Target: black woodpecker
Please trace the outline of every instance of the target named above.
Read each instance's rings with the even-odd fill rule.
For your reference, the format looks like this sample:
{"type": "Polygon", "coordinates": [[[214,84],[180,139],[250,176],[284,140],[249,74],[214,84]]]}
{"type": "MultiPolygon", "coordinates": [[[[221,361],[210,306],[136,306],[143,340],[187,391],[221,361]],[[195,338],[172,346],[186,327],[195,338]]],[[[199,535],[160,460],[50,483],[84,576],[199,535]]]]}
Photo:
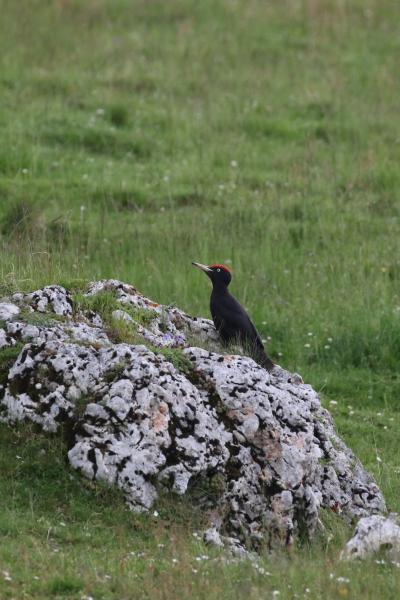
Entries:
{"type": "Polygon", "coordinates": [[[213,286],[210,301],[210,309],[214,324],[224,344],[237,341],[249,349],[256,362],[270,372],[275,366],[267,354],[261,339],[254,325],[245,310],[233,295],[229,292],[228,287],[232,277],[230,271],[226,266],[219,264],[215,264],[208,266],[195,262],[191,263],[206,273],[211,280],[213,286]]]}

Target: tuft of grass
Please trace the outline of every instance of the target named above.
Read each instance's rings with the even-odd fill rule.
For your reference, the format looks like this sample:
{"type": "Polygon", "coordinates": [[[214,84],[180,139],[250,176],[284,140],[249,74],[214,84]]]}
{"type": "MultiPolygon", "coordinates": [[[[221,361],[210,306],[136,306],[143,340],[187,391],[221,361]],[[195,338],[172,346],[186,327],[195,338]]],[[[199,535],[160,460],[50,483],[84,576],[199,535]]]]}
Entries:
{"type": "Polygon", "coordinates": [[[65,575],[63,576],[54,577],[49,583],[48,587],[50,595],[59,597],[60,596],[69,596],[74,595],[80,591],[83,587],[83,580],[72,575],[72,576],[65,575]]]}
{"type": "Polygon", "coordinates": [[[98,313],[106,322],[110,322],[112,318],[112,312],[121,308],[116,295],[113,291],[105,290],[91,296],[87,296],[81,293],[76,294],[73,296],[74,312],[83,311],[81,312],[90,311],[98,313]]]}
{"type": "Polygon", "coordinates": [[[122,319],[117,319],[113,318],[110,323],[106,326],[106,330],[110,339],[115,343],[142,344],[145,342],[143,336],[138,333],[138,325],[135,323],[129,322],[122,319]]]}
{"type": "Polygon", "coordinates": [[[37,203],[21,198],[9,200],[5,198],[4,202],[6,209],[0,221],[0,233],[6,237],[11,238],[19,238],[23,236],[32,237],[37,229],[41,228],[40,215],[40,211],[37,203]]]}
{"type": "Polygon", "coordinates": [[[172,363],[177,370],[186,375],[190,375],[193,370],[193,365],[191,362],[183,352],[183,351],[178,348],[164,348],[160,349],[154,349],[154,351],[163,355],[163,356],[168,362],[172,363]]]}
{"type": "Polygon", "coordinates": [[[60,278],[57,283],[63,287],[72,294],[82,294],[87,290],[89,283],[89,279],[77,278],[60,278]]]}
{"type": "Polygon", "coordinates": [[[144,309],[127,304],[126,303],[120,305],[122,309],[130,315],[135,322],[146,327],[151,324],[151,322],[159,315],[156,311],[144,309]]]}
{"type": "Polygon", "coordinates": [[[19,315],[22,320],[27,323],[38,326],[49,327],[56,325],[61,322],[65,322],[67,320],[64,316],[53,313],[42,313],[38,311],[31,312],[27,310],[21,310],[19,315]]]}
{"type": "Polygon", "coordinates": [[[109,119],[112,124],[117,127],[124,127],[128,125],[129,119],[129,114],[127,109],[125,105],[119,104],[121,105],[114,105],[109,108],[109,119]]]}
{"type": "Polygon", "coordinates": [[[5,386],[8,380],[8,373],[10,369],[19,355],[24,345],[23,343],[17,342],[14,346],[10,346],[0,349],[0,385],[5,386]]]}
{"type": "Polygon", "coordinates": [[[110,383],[119,378],[120,378],[127,365],[127,363],[123,362],[116,364],[108,369],[104,374],[103,376],[106,381],[110,383]]]}

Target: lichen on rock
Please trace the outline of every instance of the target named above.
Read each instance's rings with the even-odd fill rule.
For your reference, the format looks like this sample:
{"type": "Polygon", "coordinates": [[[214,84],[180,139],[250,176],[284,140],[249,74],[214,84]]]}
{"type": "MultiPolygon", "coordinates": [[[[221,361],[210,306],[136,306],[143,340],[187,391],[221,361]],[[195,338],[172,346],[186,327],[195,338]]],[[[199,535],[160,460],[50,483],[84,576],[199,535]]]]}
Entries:
{"type": "Polygon", "coordinates": [[[247,356],[227,355],[218,345],[218,337],[211,320],[190,317],[175,307],[162,306],[146,298],[131,286],[115,280],[106,280],[89,285],[87,297],[111,291],[119,308],[113,310],[112,317],[135,329],[143,343],[112,342],[102,314],[76,310],[70,294],[61,286],[48,286],[31,294],[15,294],[12,300],[18,310],[6,311],[0,342],[3,346],[22,345],[22,349],[9,370],[7,383],[0,391],[0,420],[12,426],[19,421],[31,421],[45,431],[58,434],[61,424],[70,431],[68,457],[71,466],[90,479],[105,481],[122,489],[131,508],[138,511],[148,510],[164,488],[183,495],[199,480],[211,480],[219,473],[222,483],[212,507],[208,506],[210,540],[230,540],[229,544],[256,549],[263,545],[290,544],[301,528],[312,536],[319,525],[322,508],[330,509],[348,519],[379,513],[385,509],[384,500],[374,480],[337,434],[330,414],[322,407],[317,393],[299,377],[277,366],[270,374],[247,356]],[[30,311],[56,313],[62,320],[33,324],[23,319],[30,311]],[[193,345],[193,339],[211,341],[215,352],[193,345]],[[148,311],[148,318],[135,322],[135,311],[148,311]],[[180,352],[181,361],[168,360],[168,352],[180,352]]]}

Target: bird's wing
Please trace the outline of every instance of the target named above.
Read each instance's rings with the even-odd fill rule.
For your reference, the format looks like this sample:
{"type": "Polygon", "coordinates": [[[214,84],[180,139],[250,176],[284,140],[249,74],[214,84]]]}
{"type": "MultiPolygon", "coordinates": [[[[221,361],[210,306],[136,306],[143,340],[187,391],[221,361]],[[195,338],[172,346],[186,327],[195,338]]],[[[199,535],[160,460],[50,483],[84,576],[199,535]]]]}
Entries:
{"type": "Polygon", "coordinates": [[[270,371],[274,368],[274,364],[267,354],[262,341],[256,328],[245,310],[233,296],[223,298],[219,297],[215,306],[211,301],[211,310],[215,326],[220,332],[221,337],[227,341],[238,336],[250,346],[249,350],[254,359],[262,366],[270,371]]]}
{"type": "Polygon", "coordinates": [[[254,334],[254,338],[256,341],[258,346],[264,349],[264,345],[258,332],[255,326],[249,317],[248,318],[249,322],[254,334]]]}
{"type": "Polygon", "coordinates": [[[230,295],[225,299],[219,298],[218,307],[218,312],[214,311],[212,306],[211,309],[216,327],[218,329],[223,325],[226,327],[234,329],[240,329],[248,339],[256,343],[257,346],[264,348],[263,344],[257,330],[246,311],[234,296],[230,295]]]}

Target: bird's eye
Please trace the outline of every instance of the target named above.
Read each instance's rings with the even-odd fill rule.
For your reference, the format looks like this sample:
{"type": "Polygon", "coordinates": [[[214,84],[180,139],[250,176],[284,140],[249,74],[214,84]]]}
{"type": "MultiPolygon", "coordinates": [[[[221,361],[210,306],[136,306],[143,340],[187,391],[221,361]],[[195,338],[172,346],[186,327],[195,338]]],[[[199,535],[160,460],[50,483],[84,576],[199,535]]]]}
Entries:
{"type": "Polygon", "coordinates": [[[218,267],[217,272],[220,272],[220,269],[218,267]]]}

